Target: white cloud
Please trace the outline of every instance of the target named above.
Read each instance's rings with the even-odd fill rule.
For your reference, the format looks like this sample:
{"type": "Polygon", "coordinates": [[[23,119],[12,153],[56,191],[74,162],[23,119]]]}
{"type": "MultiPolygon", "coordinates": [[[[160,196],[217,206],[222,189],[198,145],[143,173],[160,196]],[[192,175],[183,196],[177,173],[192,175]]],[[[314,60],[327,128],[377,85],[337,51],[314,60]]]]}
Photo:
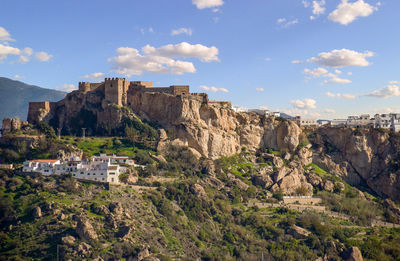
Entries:
{"type": "Polygon", "coordinates": [[[300,60],[294,60],[290,62],[293,64],[303,64],[304,62],[300,60]]]}
{"type": "Polygon", "coordinates": [[[311,70],[307,68],[303,70],[303,73],[309,75],[313,77],[320,77],[328,73],[328,72],[329,71],[324,68],[321,67],[317,68],[313,70],[311,70]]]}
{"type": "Polygon", "coordinates": [[[22,64],[26,63],[31,59],[29,57],[22,55],[21,55],[18,60],[18,62],[22,64]]]}
{"type": "Polygon", "coordinates": [[[335,83],[340,84],[348,84],[352,83],[352,81],[348,79],[341,78],[336,74],[330,73],[325,76],[326,77],[330,77],[330,79],[324,81],[325,84],[335,83]]]}
{"type": "Polygon", "coordinates": [[[286,22],[286,18],[278,18],[277,21],[278,24],[282,24],[282,23],[286,22]]]}
{"type": "Polygon", "coordinates": [[[320,67],[313,70],[307,68],[303,70],[303,73],[311,77],[316,78],[322,77],[331,78],[329,79],[324,81],[325,84],[335,83],[342,84],[348,84],[352,82],[352,80],[340,78],[338,75],[342,72],[339,70],[335,70],[335,73],[329,73],[329,71],[324,68],[320,67]]]}
{"type": "Polygon", "coordinates": [[[15,41],[15,40],[11,38],[11,36],[7,30],[5,28],[1,27],[0,28],[0,41],[5,41],[3,42],[11,41],[15,41]]]}
{"type": "Polygon", "coordinates": [[[26,63],[30,61],[30,57],[33,53],[33,49],[28,47],[24,48],[21,52],[21,54],[18,60],[18,62],[22,64],[26,63]]]}
{"type": "Polygon", "coordinates": [[[100,72],[98,72],[96,73],[88,74],[82,77],[82,78],[89,79],[100,79],[105,77],[105,74],[100,72]]]}
{"type": "Polygon", "coordinates": [[[269,107],[265,105],[261,105],[263,106],[259,106],[259,109],[264,110],[269,110],[269,107]]]}
{"type": "Polygon", "coordinates": [[[222,6],[224,4],[223,0],[192,0],[192,4],[196,5],[196,6],[198,9],[213,8],[220,6],[222,6]]]}
{"type": "Polygon", "coordinates": [[[269,61],[273,60],[269,57],[264,58],[265,61],[269,61]]]}
{"type": "Polygon", "coordinates": [[[37,52],[35,56],[37,60],[42,61],[40,62],[45,62],[49,61],[52,57],[52,55],[51,55],[46,52],[37,52]]]}
{"type": "Polygon", "coordinates": [[[5,45],[0,44],[0,62],[7,58],[8,55],[19,55],[21,54],[21,50],[20,49],[5,45]]]}
{"type": "Polygon", "coordinates": [[[397,85],[388,85],[386,86],[381,88],[370,93],[366,94],[366,96],[368,96],[380,98],[384,98],[395,97],[400,96],[400,87],[397,85]]]}
{"type": "Polygon", "coordinates": [[[219,92],[223,92],[228,93],[229,91],[227,89],[223,88],[217,88],[213,86],[208,86],[202,85],[200,86],[199,87],[199,88],[206,91],[219,92]]]}
{"type": "Polygon", "coordinates": [[[207,62],[215,61],[219,61],[218,54],[218,49],[214,46],[209,47],[199,44],[195,44],[193,45],[186,42],[182,42],[174,45],[170,44],[156,48],[149,45],[143,46],[142,50],[145,54],[155,56],[159,56],[173,58],[179,57],[188,58],[198,58],[202,61],[207,62]]]}
{"type": "Polygon", "coordinates": [[[336,93],[326,92],[325,95],[331,98],[335,98],[350,99],[355,99],[357,96],[353,94],[346,94],[336,93]]]}
{"type": "Polygon", "coordinates": [[[171,35],[173,36],[181,34],[185,34],[191,36],[192,34],[192,29],[190,28],[181,28],[173,30],[172,29],[171,35]]]}
{"type": "Polygon", "coordinates": [[[174,74],[192,73],[197,72],[193,64],[194,63],[184,61],[176,60],[166,57],[154,55],[141,55],[137,49],[126,47],[121,47],[117,49],[117,56],[107,60],[112,63],[114,68],[113,70],[117,73],[123,74],[129,77],[132,75],[139,75],[145,72],[160,74],[167,74],[165,73],[174,74]]]}
{"type": "Polygon", "coordinates": [[[148,30],[150,33],[154,33],[154,29],[151,27],[150,26],[148,30]]]}
{"type": "Polygon", "coordinates": [[[284,28],[290,27],[290,26],[298,23],[300,21],[297,19],[291,20],[289,21],[285,18],[281,18],[277,19],[277,24],[284,28]]]}
{"type": "Polygon", "coordinates": [[[316,105],[316,101],[312,99],[305,99],[303,100],[293,100],[290,102],[295,108],[300,109],[314,109],[316,108],[315,103],[316,105]]]}
{"type": "Polygon", "coordinates": [[[332,109],[327,108],[322,111],[325,113],[330,114],[334,114],[336,111],[333,109],[332,109]]]}
{"type": "Polygon", "coordinates": [[[29,47],[27,47],[22,50],[22,51],[25,55],[30,56],[33,54],[33,49],[29,47]]]}
{"type": "Polygon", "coordinates": [[[58,86],[55,88],[61,91],[69,92],[73,91],[77,89],[73,84],[66,84],[58,86]]]}
{"type": "Polygon", "coordinates": [[[256,88],[256,91],[261,92],[265,91],[264,90],[264,88],[256,88]]]}
{"type": "Polygon", "coordinates": [[[348,0],[342,0],[342,1],[333,12],[329,14],[328,18],[333,21],[339,23],[343,25],[346,25],[352,22],[358,18],[356,17],[366,17],[370,15],[375,11],[379,9],[367,3],[362,0],[358,0],[354,2],[349,3],[348,0]]]}
{"type": "Polygon", "coordinates": [[[339,50],[333,50],[329,52],[325,52],[319,53],[317,57],[313,57],[308,60],[308,62],[313,62],[319,65],[336,68],[348,66],[369,66],[371,63],[365,59],[374,56],[373,52],[368,51],[361,53],[352,50],[344,49],[339,50]]]}
{"type": "Polygon", "coordinates": [[[353,73],[352,72],[348,72],[347,75],[352,76],[353,73]]]}
{"type": "Polygon", "coordinates": [[[389,84],[391,85],[400,84],[400,81],[390,81],[389,84]]]}
{"type": "Polygon", "coordinates": [[[312,13],[315,15],[319,15],[324,14],[324,13],[326,9],[324,6],[326,4],[325,0],[317,1],[314,0],[313,3],[313,9],[312,13]]]}
{"type": "Polygon", "coordinates": [[[21,79],[26,78],[20,75],[17,74],[12,77],[16,79],[21,79]]]}

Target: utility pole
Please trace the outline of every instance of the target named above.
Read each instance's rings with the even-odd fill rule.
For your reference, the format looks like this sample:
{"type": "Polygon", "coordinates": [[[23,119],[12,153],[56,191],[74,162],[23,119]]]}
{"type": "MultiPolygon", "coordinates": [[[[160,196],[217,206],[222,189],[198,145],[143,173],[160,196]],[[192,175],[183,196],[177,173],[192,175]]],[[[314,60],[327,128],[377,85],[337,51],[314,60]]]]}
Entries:
{"type": "Polygon", "coordinates": [[[82,138],[85,139],[85,132],[86,128],[82,128],[82,138]]]}
{"type": "Polygon", "coordinates": [[[61,137],[61,128],[57,128],[58,134],[58,139],[62,138],[61,137]]]}

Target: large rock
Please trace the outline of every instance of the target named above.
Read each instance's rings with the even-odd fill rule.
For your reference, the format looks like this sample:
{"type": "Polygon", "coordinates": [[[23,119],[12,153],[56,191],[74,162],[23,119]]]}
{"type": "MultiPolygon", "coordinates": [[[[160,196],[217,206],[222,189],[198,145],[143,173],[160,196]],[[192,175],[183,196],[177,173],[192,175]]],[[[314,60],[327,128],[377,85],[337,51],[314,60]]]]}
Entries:
{"type": "Polygon", "coordinates": [[[34,208],[33,209],[32,213],[33,217],[37,219],[37,218],[41,218],[42,216],[42,212],[40,207],[38,206],[34,208]]]}
{"type": "Polygon", "coordinates": [[[203,187],[199,184],[193,184],[195,185],[191,186],[191,189],[193,193],[194,194],[200,199],[206,200],[207,199],[208,199],[207,195],[203,187]]]}
{"type": "Polygon", "coordinates": [[[76,231],[80,238],[86,240],[96,240],[97,238],[98,237],[89,220],[82,216],[78,216],[76,217],[77,223],[76,231]]]}
{"type": "Polygon", "coordinates": [[[363,258],[361,252],[358,247],[351,247],[344,255],[344,260],[349,261],[363,261],[363,258]]]}
{"type": "Polygon", "coordinates": [[[63,239],[61,239],[63,244],[70,246],[73,246],[75,243],[75,238],[73,236],[69,235],[67,236],[61,238],[63,239]]]}
{"type": "Polygon", "coordinates": [[[277,145],[280,150],[287,150],[290,152],[294,152],[299,144],[299,136],[301,132],[301,130],[297,125],[297,124],[291,121],[284,121],[284,122],[280,124],[277,130],[277,145]]]}
{"type": "Polygon", "coordinates": [[[109,210],[113,213],[117,215],[121,215],[123,212],[123,208],[121,203],[119,202],[113,202],[109,204],[109,210]]]}

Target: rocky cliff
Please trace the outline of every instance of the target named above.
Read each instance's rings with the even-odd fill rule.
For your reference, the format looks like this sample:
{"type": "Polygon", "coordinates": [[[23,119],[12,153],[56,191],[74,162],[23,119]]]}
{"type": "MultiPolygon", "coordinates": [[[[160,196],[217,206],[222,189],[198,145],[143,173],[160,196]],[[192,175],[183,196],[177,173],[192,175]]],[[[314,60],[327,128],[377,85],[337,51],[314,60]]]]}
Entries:
{"type": "Polygon", "coordinates": [[[54,110],[50,112],[49,123],[55,127],[62,128],[64,133],[80,134],[81,128],[86,127],[89,135],[98,133],[113,134],[112,129],[121,128],[125,120],[137,116],[143,120],[154,123],[164,129],[169,135],[161,140],[158,147],[163,148],[165,144],[173,141],[189,146],[196,155],[212,159],[235,154],[244,149],[253,153],[264,148],[269,148],[282,152],[289,159],[294,155],[299,158],[293,166],[288,166],[284,174],[279,175],[275,173],[274,182],[279,183],[277,189],[281,189],[295,183],[308,186],[303,175],[305,166],[313,162],[331,173],[341,177],[351,184],[368,187],[380,195],[387,196],[393,199],[400,200],[400,186],[399,158],[400,139],[397,135],[382,131],[374,130],[359,130],[332,128],[322,128],[304,131],[292,121],[260,116],[254,113],[236,113],[225,103],[213,102],[202,99],[195,95],[185,96],[176,96],[164,93],[142,92],[133,92],[128,95],[127,106],[123,107],[105,103],[103,90],[98,90],[86,93],[76,91],[68,94],[66,98],[57,103],[54,110]],[[299,148],[299,143],[306,141],[307,135],[312,143],[312,148],[299,148]],[[299,175],[293,175],[296,170],[299,175]]]}
{"type": "Polygon", "coordinates": [[[311,137],[315,150],[313,161],[331,173],[341,177],[351,184],[356,185],[363,185],[368,187],[382,196],[386,196],[400,201],[400,186],[399,153],[400,135],[376,129],[371,129],[355,130],[348,128],[321,128],[312,133],[311,137]]]}

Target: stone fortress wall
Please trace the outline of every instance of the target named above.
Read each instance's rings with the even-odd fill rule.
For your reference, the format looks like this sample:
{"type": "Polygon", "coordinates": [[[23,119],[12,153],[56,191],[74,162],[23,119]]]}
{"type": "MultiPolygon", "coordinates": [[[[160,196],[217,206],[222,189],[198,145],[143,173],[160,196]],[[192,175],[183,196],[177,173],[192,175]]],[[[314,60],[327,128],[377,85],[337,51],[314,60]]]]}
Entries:
{"type": "Polygon", "coordinates": [[[56,103],[54,102],[45,101],[43,102],[29,102],[28,116],[27,120],[31,123],[38,123],[38,119],[42,119],[46,118],[46,116],[50,114],[52,110],[56,105],[56,103]]]}
{"type": "MultiPolygon", "coordinates": [[[[148,92],[153,93],[163,93],[175,96],[183,96],[188,99],[195,100],[208,104],[211,106],[219,106],[222,108],[231,108],[231,103],[224,101],[209,101],[207,93],[190,93],[190,87],[187,85],[172,85],[168,87],[153,87],[153,81],[129,81],[124,78],[106,78],[103,82],[98,83],[84,82],[79,82],[78,87],[80,88],[76,91],[85,94],[94,91],[100,91],[104,93],[104,103],[109,104],[115,104],[120,106],[124,106],[128,105],[128,96],[135,95],[139,93],[144,93],[148,92]]],[[[52,113],[52,109],[56,108],[56,103],[46,101],[44,102],[29,102],[28,121],[32,123],[36,123],[52,113]]]]}

